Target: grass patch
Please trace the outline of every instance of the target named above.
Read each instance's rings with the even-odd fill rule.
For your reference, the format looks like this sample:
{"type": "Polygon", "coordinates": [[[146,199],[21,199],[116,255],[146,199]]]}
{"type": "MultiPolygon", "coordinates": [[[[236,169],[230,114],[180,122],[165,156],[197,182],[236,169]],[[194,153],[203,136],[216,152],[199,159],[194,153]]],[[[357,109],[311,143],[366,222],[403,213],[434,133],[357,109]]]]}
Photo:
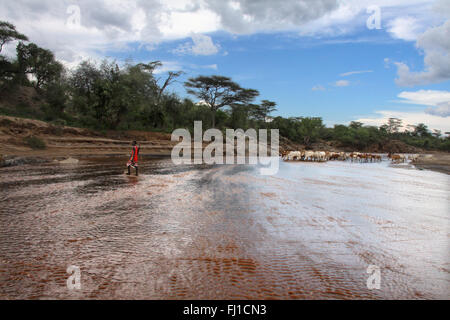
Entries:
{"type": "Polygon", "coordinates": [[[24,137],[24,142],[25,144],[33,149],[37,150],[41,150],[46,149],[46,143],[41,139],[37,137],[34,136],[24,137]]]}

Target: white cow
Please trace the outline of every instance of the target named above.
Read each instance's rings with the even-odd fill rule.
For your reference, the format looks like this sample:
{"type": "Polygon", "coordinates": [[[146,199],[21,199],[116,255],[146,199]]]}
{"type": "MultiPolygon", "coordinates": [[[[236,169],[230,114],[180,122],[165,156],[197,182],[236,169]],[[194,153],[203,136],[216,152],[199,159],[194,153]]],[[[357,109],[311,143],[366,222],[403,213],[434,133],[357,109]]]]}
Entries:
{"type": "Polygon", "coordinates": [[[323,151],[315,151],[311,153],[313,154],[311,159],[314,161],[325,161],[326,159],[326,153],[323,151]]]}
{"type": "Polygon", "coordinates": [[[318,156],[318,161],[324,161],[328,160],[326,158],[326,152],[322,151],[319,151],[317,152],[318,156]]]}
{"type": "Polygon", "coordinates": [[[314,156],[316,154],[312,151],[304,151],[304,160],[307,161],[312,161],[314,160],[314,156]]]}
{"type": "Polygon", "coordinates": [[[299,151],[292,151],[290,152],[286,155],[286,159],[289,160],[300,160],[302,156],[302,153],[299,151]]]}

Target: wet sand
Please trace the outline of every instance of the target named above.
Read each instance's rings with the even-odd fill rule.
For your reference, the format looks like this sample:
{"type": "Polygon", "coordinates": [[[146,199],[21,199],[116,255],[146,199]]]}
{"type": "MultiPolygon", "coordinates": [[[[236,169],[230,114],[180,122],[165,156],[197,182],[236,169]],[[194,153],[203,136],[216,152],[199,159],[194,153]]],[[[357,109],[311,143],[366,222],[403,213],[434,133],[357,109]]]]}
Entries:
{"type": "Polygon", "coordinates": [[[280,163],[280,172],[275,176],[261,176],[254,166],[174,166],[169,159],[148,160],[140,167],[140,177],[123,176],[123,163],[113,159],[81,159],[80,163],[27,165],[0,169],[0,298],[7,299],[383,299],[450,299],[449,200],[450,181],[448,175],[430,171],[406,170],[389,166],[388,162],[369,164],[335,162],[321,163],[280,163]],[[378,265],[381,270],[381,290],[369,290],[366,285],[368,265],[378,265]],[[81,290],[68,290],[66,268],[71,265],[79,266],[81,271],[81,290]]]}
{"type": "Polygon", "coordinates": [[[415,167],[422,170],[431,170],[448,174],[450,174],[450,153],[435,153],[428,155],[419,155],[418,159],[414,163],[415,167]]]}

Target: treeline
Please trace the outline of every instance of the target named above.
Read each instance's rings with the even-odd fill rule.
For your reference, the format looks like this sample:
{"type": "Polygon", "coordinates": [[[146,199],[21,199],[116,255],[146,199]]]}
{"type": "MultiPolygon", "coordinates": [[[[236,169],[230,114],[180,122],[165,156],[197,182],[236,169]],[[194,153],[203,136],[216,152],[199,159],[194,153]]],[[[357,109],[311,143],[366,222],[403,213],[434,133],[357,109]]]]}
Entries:
{"type": "Polygon", "coordinates": [[[221,76],[201,76],[189,79],[184,85],[188,93],[197,100],[182,98],[169,91],[170,86],[181,77],[182,72],[168,72],[163,79],[158,79],[154,72],[163,65],[158,61],[147,63],[135,63],[129,62],[120,67],[115,61],[106,60],[99,64],[86,60],[72,70],[68,70],[57,60],[52,52],[29,42],[26,36],[18,32],[12,24],[0,21],[0,97],[13,94],[25,87],[32,87],[40,99],[37,99],[38,109],[23,104],[12,110],[0,107],[1,113],[10,115],[32,117],[62,125],[68,125],[103,130],[142,130],[172,132],[176,128],[192,128],[195,120],[203,120],[203,128],[214,127],[221,129],[275,128],[280,130],[280,134],[294,142],[307,146],[320,141],[336,141],[342,146],[357,149],[364,149],[376,143],[384,144],[392,140],[400,140],[410,145],[426,149],[436,149],[450,151],[450,140],[436,130],[432,132],[423,124],[408,126],[409,130],[400,132],[402,124],[400,119],[390,119],[388,123],[380,127],[365,126],[361,123],[353,122],[348,126],[336,125],[332,128],[326,128],[321,118],[307,117],[286,118],[269,116],[276,110],[276,103],[268,100],[256,101],[259,95],[257,90],[244,88],[230,78],[221,76]],[[3,45],[13,41],[18,41],[15,59],[9,59],[2,54],[3,45]]]}
{"type": "Polygon", "coordinates": [[[280,117],[276,117],[271,124],[272,127],[280,129],[280,134],[292,140],[303,144],[307,146],[314,142],[323,141],[336,141],[340,147],[345,147],[354,150],[366,150],[372,146],[378,145],[380,150],[391,141],[401,141],[412,146],[429,150],[433,150],[450,151],[450,136],[444,137],[439,130],[430,131],[422,122],[416,125],[406,125],[406,130],[400,130],[404,127],[401,119],[395,118],[390,118],[387,123],[379,127],[375,126],[365,126],[360,122],[353,121],[348,126],[344,125],[336,125],[332,128],[329,128],[324,125],[321,118],[291,118],[287,119],[280,117]]]}

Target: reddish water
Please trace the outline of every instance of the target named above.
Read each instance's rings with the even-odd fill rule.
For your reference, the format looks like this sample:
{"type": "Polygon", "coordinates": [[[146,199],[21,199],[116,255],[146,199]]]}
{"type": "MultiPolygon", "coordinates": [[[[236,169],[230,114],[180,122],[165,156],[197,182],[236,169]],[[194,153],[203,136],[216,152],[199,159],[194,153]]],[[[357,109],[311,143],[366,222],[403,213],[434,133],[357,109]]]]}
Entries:
{"type": "Polygon", "coordinates": [[[44,165],[0,169],[0,298],[53,299],[79,298],[84,299],[191,299],[305,299],[399,298],[414,299],[450,298],[449,201],[449,176],[434,172],[392,168],[386,164],[326,163],[281,163],[278,176],[262,176],[252,166],[173,166],[169,160],[150,160],[141,167],[142,175],[137,178],[123,175],[123,163],[115,160],[89,161],[74,165],[44,165]],[[366,285],[368,265],[378,265],[381,270],[381,286],[379,290],[369,290],[366,285]],[[66,268],[71,265],[79,266],[81,271],[81,290],[68,290],[66,268]]]}

